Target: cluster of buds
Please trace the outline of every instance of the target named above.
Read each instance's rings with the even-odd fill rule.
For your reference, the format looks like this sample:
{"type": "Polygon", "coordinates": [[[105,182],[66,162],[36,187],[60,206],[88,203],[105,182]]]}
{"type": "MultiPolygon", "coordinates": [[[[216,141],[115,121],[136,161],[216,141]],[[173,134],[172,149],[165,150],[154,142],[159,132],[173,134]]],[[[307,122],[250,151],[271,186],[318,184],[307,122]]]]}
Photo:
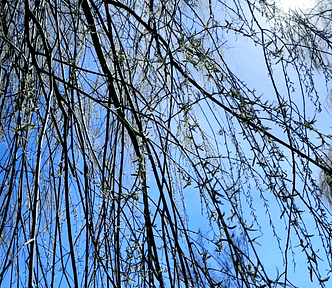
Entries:
{"type": "MultiPolygon", "coordinates": [[[[319,183],[321,191],[323,197],[329,204],[332,208],[332,174],[322,170],[320,173],[319,183]]],[[[329,150],[325,158],[325,162],[328,167],[332,170],[332,146],[330,146],[329,150]]]]}

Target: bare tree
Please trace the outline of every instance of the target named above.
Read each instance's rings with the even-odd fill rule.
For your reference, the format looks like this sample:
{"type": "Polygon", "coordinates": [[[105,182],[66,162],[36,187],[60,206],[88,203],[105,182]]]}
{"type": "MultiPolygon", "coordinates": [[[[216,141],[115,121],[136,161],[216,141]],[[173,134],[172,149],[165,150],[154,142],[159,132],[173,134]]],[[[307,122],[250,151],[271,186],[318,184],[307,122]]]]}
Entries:
{"type": "Polygon", "coordinates": [[[331,144],[331,136],[318,131],[312,111],[320,113],[322,100],[317,91],[315,75],[321,70],[328,84],[330,77],[330,3],[309,12],[284,13],[271,1],[186,1],[115,1],[111,0],[53,1],[1,1],[0,58],[0,111],[1,115],[0,178],[0,284],[15,287],[292,287],[294,276],[304,272],[293,269],[298,255],[304,255],[309,270],[308,279],[325,287],[331,265],[331,216],[322,192],[312,172],[320,168],[326,180],[332,174],[325,148],[331,144]],[[265,85],[272,93],[260,95],[233,71],[226,54],[233,53],[226,40],[242,36],[261,50],[269,80],[265,85]],[[281,260],[275,260],[279,273],[266,270],[266,258],[260,247],[266,245],[278,247],[281,260]],[[189,212],[190,198],[199,199],[200,213],[189,212]],[[275,242],[260,242],[270,232],[275,242]],[[280,69],[283,75],[281,80],[274,75],[274,69],[280,69]]]}

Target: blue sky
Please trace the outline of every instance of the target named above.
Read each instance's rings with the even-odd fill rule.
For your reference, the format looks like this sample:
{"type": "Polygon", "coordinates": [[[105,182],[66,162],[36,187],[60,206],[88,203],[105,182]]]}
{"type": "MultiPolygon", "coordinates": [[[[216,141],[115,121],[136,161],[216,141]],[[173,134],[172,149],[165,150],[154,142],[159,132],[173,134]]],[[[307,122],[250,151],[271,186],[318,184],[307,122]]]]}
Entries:
{"type": "MultiPolygon", "coordinates": [[[[253,223],[255,231],[250,232],[252,237],[259,236],[256,241],[260,244],[254,245],[259,253],[265,268],[272,280],[276,277],[278,271],[283,271],[282,265],[285,254],[282,252],[285,246],[285,241],[288,232],[286,229],[289,223],[285,222],[284,218],[281,217],[282,211],[278,203],[270,190],[261,191],[255,186],[254,179],[250,179],[244,168],[242,171],[244,175],[237,175],[233,169],[232,164],[226,156],[235,155],[234,147],[230,145],[229,151],[225,144],[230,142],[225,141],[227,132],[220,131],[225,126],[227,130],[226,122],[231,119],[226,117],[220,107],[212,106],[208,106],[212,103],[205,102],[201,99],[198,105],[193,108],[197,118],[192,117],[187,119],[180,119],[183,115],[179,112],[178,118],[174,117],[174,122],[170,127],[174,135],[178,135],[180,140],[185,142],[184,131],[186,129],[185,125],[194,124],[196,120],[201,126],[201,131],[197,131],[193,134],[197,136],[197,141],[203,141],[207,139],[200,138],[204,132],[209,134],[211,143],[211,151],[203,151],[208,155],[218,151],[222,157],[216,161],[225,171],[220,170],[218,176],[221,179],[214,179],[219,186],[226,191],[231,191],[241,185],[242,193],[234,202],[242,208],[241,215],[249,224],[253,223]],[[258,220],[256,223],[252,212],[255,211],[258,220]],[[279,242],[273,234],[274,231],[280,238],[279,242]],[[273,219],[274,227],[271,226],[269,217],[273,219]],[[269,209],[265,206],[268,202],[269,209]],[[186,123],[181,126],[182,121],[186,123]],[[278,245],[282,248],[280,252],[278,245]],[[265,201],[261,198],[265,197],[265,201]],[[180,131],[182,127],[184,130],[180,131]],[[217,120],[215,119],[216,114],[217,120]]],[[[220,36],[220,40],[224,41],[224,45],[220,47],[223,58],[232,72],[241,80],[246,84],[248,89],[256,89],[256,95],[262,95],[261,99],[263,99],[271,102],[276,101],[274,91],[271,87],[271,80],[268,75],[262,52],[262,48],[258,45],[254,45],[251,39],[242,37],[241,35],[235,33],[231,30],[226,33],[224,28],[224,34],[220,36]]],[[[296,75],[289,65],[289,77],[294,80],[295,90],[291,95],[291,99],[296,106],[302,111],[306,111],[306,120],[311,121],[314,117],[316,120],[316,128],[323,133],[330,134],[331,130],[331,112],[324,103],[330,87],[327,87],[323,76],[318,72],[314,75],[316,83],[319,88],[319,92],[320,99],[323,104],[322,110],[319,114],[314,109],[314,105],[309,102],[304,105],[297,80],[296,75]]],[[[187,226],[195,231],[194,235],[199,229],[200,233],[213,236],[212,229],[219,230],[215,221],[212,226],[206,218],[205,208],[202,208],[200,195],[195,182],[182,190],[180,188],[174,196],[179,201],[179,205],[184,205],[187,210],[189,222],[187,226]]],[[[290,250],[287,254],[289,260],[288,273],[289,277],[296,286],[303,287],[319,287],[317,282],[310,283],[308,273],[306,262],[307,262],[305,255],[299,251],[301,247],[295,247],[299,244],[296,236],[292,230],[290,237],[292,246],[295,253],[294,258],[290,250]],[[293,273],[294,264],[296,264],[296,269],[293,273]]],[[[90,181],[92,198],[94,202],[91,207],[94,209],[92,213],[95,217],[96,224],[100,223],[100,218],[97,212],[100,211],[99,201],[103,199],[109,200],[109,203],[115,203],[115,199],[110,199],[108,195],[102,194],[100,181],[99,174],[94,175],[90,170],[89,180],[90,181]]],[[[299,204],[299,208],[305,211],[304,217],[308,233],[314,235],[312,243],[315,245],[314,249],[325,261],[324,256],[321,252],[324,250],[317,235],[317,230],[308,210],[303,204],[299,204]]],[[[73,211],[76,209],[77,214],[70,214],[74,218],[78,217],[78,221],[73,229],[76,233],[80,234],[81,224],[84,228],[84,212],[82,208],[79,204],[81,200],[78,195],[78,190],[74,181],[71,187],[73,194],[71,200],[73,204],[73,211]]],[[[126,166],[124,172],[124,184],[128,190],[124,189],[127,194],[133,192],[134,186],[133,184],[134,180],[132,170],[136,168],[137,162],[133,162],[128,148],[124,153],[126,166]]],[[[281,95],[285,96],[287,92],[285,88],[283,73],[280,64],[273,67],[273,74],[281,95]]],[[[134,197],[126,199],[126,208],[123,209],[135,220],[133,215],[141,215],[142,202],[137,206],[134,197]],[[138,213],[132,214],[131,207],[138,213]]],[[[97,129],[94,132],[100,136],[95,143],[98,148],[102,147],[104,135],[102,133],[104,128],[104,123],[96,123],[99,125],[92,127],[97,129]],[[95,132],[100,129],[101,134],[95,132]],[[100,140],[100,143],[96,143],[100,140]]],[[[280,127],[273,126],[271,132],[276,136],[287,142],[287,137],[280,127]]],[[[251,153],[250,146],[243,138],[239,141],[242,151],[246,156],[250,157],[251,153]]],[[[290,161],[290,152],[283,148],[286,158],[283,168],[290,176],[292,172],[288,161],[290,161]]],[[[229,220],[232,208],[226,199],[223,208],[223,212],[225,212],[225,217],[231,225],[233,220],[229,220]]],[[[189,98],[192,101],[196,95],[193,94],[198,91],[183,88],[183,101],[189,98]],[[187,91],[194,92],[188,96],[186,93],[187,91]]],[[[88,56],[84,68],[93,70],[97,69],[93,57],[88,56]]],[[[155,183],[151,180],[150,191],[151,201],[158,202],[159,195],[154,195],[155,187],[155,183]]],[[[169,156],[174,156],[186,170],[185,160],[176,152],[170,152],[169,156]]],[[[61,236],[65,239],[62,246],[65,251],[68,247],[66,225],[63,225],[64,231],[61,236]]],[[[215,15],[219,19],[221,24],[224,25],[224,12],[214,11],[215,15]]],[[[102,119],[105,111],[100,108],[102,110],[96,112],[89,120],[96,116],[96,119],[102,119]]],[[[174,170],[172,176],[175,184],[181,177],[179,172],[174,170]]],[[[296,186],[297,190],[301,190],[303,184],[299,178],[295,176],[296,186]]],[[[319,169],[311,165],[312,172],[315,179],[318,179],[319,169]]],[[[235,118],[234,123],[234,128],[238,133],[242,127],[237,123],[235,118]]],[[[207,79],[206,87],[211,88],[215,88],[215,83],[209,83],[207,79]]],[[[257,163],[260,159],[252,159],[252,166],[257,168],[257,163]]],[[[43,236],[41,231],[38,244],[43,245],[43,236]]],[[[199,70],[192,69],[193,77],[198,76],[199,70]]],[[[160,121],[167,119],[161,112],[158,116],[160,121]]],[[[81,254],[80,256],[84,255],[84,243],[79,250],[81,254]]],[[[119,169],[116,165],[120,162],[114,163],[116,177],[119,169]]],[[[131,232],[124,227],[121,233],[125,234],[131,232]]],[[[185,56],[179,52],[177,57],[185,59],[185,56]]],[[[320,139],[312,139],[312,142],[319,144],[320,139]]],[[[136,81],[141,80],[140,75],[133,77],[136,81]]],[[[243,6],[243,14],[250,12],[243,6]]],[[[163,110],[163,106],[156,105],[156,109],[163,110]]],[[[77,160],[77,167],[82,166],[82,162],[77,160]]],[[[155,203],[151,204],[151,210],[154,211],[155,207],[155,203]]],[[[98,88],[103,93],[102,88],[106,88],[103,84],[98,88]]],[[[178,45],[175,39],[171,38],[174,45],[178,45]]],[[[263,19],[259,18],[263,22],[260,24],[268,26],[268,23],[264,23],[263,19]]],[[[60,167],[60,158],[62,157],[59,153],[59,158],[57,160],[60,167]]],[[[239,139],[244,135],[239,133],[237,135],[239,139]]],[[[121,239],[126,247],[125,237],[121,239]]],[[[212,245],[207,245],[207,248],[213,249],[212,245]]],[[[240,229],[234,229],[234,231],[240,233],[240,229]]],[[[59,183],[60,176],[54,183],[59,183]]],[[[84,238],[84,236],[76,238],[79,240],[84,238]]],[[[210,164],[216,164],[212,159],[210,164]]],[[[262,171],[259,166],[256,171],[262,171]]],[[[168,98],[161,93],[161,97],[168,98]]],[[[122,219],[122,223],[126,223],[126,220],[122,219]]],[[[204,31],[201,26],[198,30],[204,31]]],[[[227,97],[224,95],[217,95],[221,97],[227,97]]],[[[309,136],[314,135],[313,133],[308,133],[309,136]]],[[[206,12],[203,7],[201,12],[206,12]]],[[[48,211],[46,206],[43,211],[48,211]]],[[[46,232],[45,237],[50,236],[46,232]]],[[[24,256],[28,256],[27,250],[24,256]]],[[[272,122],[266,121],[267,125],[272,122]]],[[[189,173],[195,174],[193,172],[188,170],[189,173]]],[[[23,260],[20,264],[25,265],[23,260]]],[[[157,62],[156,67],[161,64],[157,62]]],[[[93,152],[97,154],[101,151],[93,152]]],[[[113,187],[118,187],[115,183],[113,187]]],[[[49,215],[54,215],[51,211],[49,215]]],[[[106,232],[99,234],[102,236],[106,232]]],[[[95,75],[90,78],[93,80],[95,75]]],[[[83,175],[81,168],[80,174],[83,175]]],[[[178,47],[179,50],[184,47],[178,47]]],[[[111,146],[110,150],[115,148],[111,146]]],[[[50,229],[50,235],[53,231],[50,229]]],[[[260,116],[264,115],[263,111],[260,116]]],[[[112,191],[116,195],[116,191],[112,191]]],[[[332,283],[332,279],[328,283],[332,283]]],[[[187,67],[194,67],[189,65],[187,67]]],[[[151,133],[156,132],[152,130],[151,133]]],[[[76,160],[70,159],[74,162],[76,160]]],[[[154,178],[150,175],[152,180],[154,178]]],[[[48,192],[47,188],[45,191],[48,192]]],[[[120,144],[115,144],[120,146],[120,144]]]]}
{"type": "MultiPolygon", "coordinates": [[[[273,91],[264,61],[262,50],[260,46],[254,45],[250,39],[229,33],[224,35],[228,40],[226,46],[230,47],[224,51],[224,56],[232,71],[251,88],[255,89],[258,95],[262,94],[264,98],[273,101],[275,92],[273,91]]],[[[279,266],[282,262],[282,257],[276,240],[273,236],[269,221],[263,208],[260,212],[258,207],[257,213],[262,225],[263,236],[257,241],[262,244],[258,249],[262,254],[264,264],[268,271],[275,274],[279,266]]],[[[326,99],[331,87],[330,83],[327,84],[322,73],[315,71],[315,77],[316,85],[322,105],[322,111],[319,113],[310,108],[306,110],[308,119],[316,119],[316,128],[321,132],[327,134],[331,134],[332,130],[331,119],[332,111],[327,106],[326,99]]],[[[290,265],[289,273],[290,277],[298,287],[320,287],[317,281],[313,283],[309,281],[309,272],[307,268],[307,261],[305,255],[299,253],[300,248],[295,248],[295,253],[294,260],[296,265],[290,265]],[[294,266],[297,269],[293,270],[294,266]],[[292,270],[294,273],[292,277],[292,270]]],[[[274,212],[271,208],[273,219],[278,230],[278,235],[281,239],[281,245],[284,245],[284,240],[286,236],[285,223],[279,219],[280,212],[277,207],[274,212]]],[[[279,91],[285,94],[287,93],[283,76],[283,72],[280,65],[273,67],[275,79],[278,84],[279,91]]],[[[297,74],[291,70],[290,77],[295,84],[296,90],[291,96],[295,104],[301,107],[302,103],[299,89],[297,74]]],[[[308,213],[306,219],[309,230],[317,238],[314,242],[317,246],[317,250],[323,251],[315,224],[308,213]]],[[[310,167],[313,171],[315,179],[318,180],[320,169],[316,167],[310,167]]],[[[282,132],[277,133],[272,129],[273,133],[283,139],[284,137],[282,132]]],[[[315,143],[320,144],[320,139],[310,139],[315,143]]],[[[295,246],[298,239],[293,235],[294,239],[292,244],[295,246]]],[[[326,269],[330,269],[325,258],[326,269]]],[[[258,196],[256,200],[259,208],[259,200],[258,196]]],[[[271,196],[271,205],[275,204],[271,196]]],[[[332,283],[332,279],[325,284],[332,283]]]]}
{"type": "MultiPolygon", "coordinates": [[[[254,45],[251,40],[240,35],[230,32],[224,35],[226,44],[222,52],[227,63],[234,74],[246,83],[248,87],[256,90],[257,95],[263,95],[262,98],[271,101],[275,101],[275,93],[271,85],[271,81],[268,75],[263,56],[262,49],[259,45],[254,45]]],[[[272,205],[277,205],[272,195],[268,195],[268,190],[266,193],[271,205],[270,213],[275,225],[276,232],[281,239],[279,244],[273,234],[269,218],[264,208],[262,207],[263,203],[258,196],[254,196],[255,200],[256,213],[261,225],[263,235],[257,240],[261,244],[256,248],[261,254],[264,266],[270,274],[275,276],[278,271],[282,271],[282,265],[285,254],[278,249],[278,244],[282,250],[285,246],[285,240],[287,236],[286,223],[280,219],[281,212],[278,206],[274,210],[272,205]]],[[[318,113],[310,103],[303,105],[299,82],[297,75],[293,69],[289,66],[289,77],[294,83],[295,90],[291,95],[292,100],[300,109],[305,109],[307,121],[315,119],[316,128],[322,133],[327,134],[331,134],[331,118],[332,112],[327,105],[326,99],[331,88],[330,83],[326,83],[324,76],[317,70],[314,76],[315,82],[322,106],[322,110],[318,113]]],[[[300,251],[302,247],[296,247],[299,241],[292,230],[291,235],[291,244],[294,248],[294,257],[290,251],[288,254],[290,264],[288,270],[289,277],[297,287],[320,287],[318,281],[310,282],[306,256],[300,251]]],[[[209,225],[204,223],[203,217],[201,217],[201,207],[198,192],[187,188],[184,192],[187,207],[189,215],[189,219],[196,219],[193,221],[198,227],[209,230],[209,225]]],[[[324,263],[322,266],[322,275],[326,275],[323,269],[329,270],[330,268],[322,252],[324,249],[318,235],[318,231],[315,227],[315,223],[304,205],[302,207],[307,214],[304,216],[309,234],[315,235],[313,243],[317,252],[322,258],[324,263]]],[[[272,67],[274,78],[278,86],[279,92],[284,95],[287,95],[283,72],[280,64],[272,67]]],[[[282,139],[287,139],[282,131],[275,127],[271,132],[282,139]]],[[[311,167],[315,180],[319,179],[320,169],[312,165],[311,167]]],[[[310,139],[313,143],[320,144],[320,139],[310,139]]],[[[286,169],[291,173],[290,167],[285,164],[286,169]]],[[[332,282],[332,279],[326,282],[327,287],[332,282]]],[[[251,212],[244,210],[244,214],[251,212]]],[[[332,221],[330,210],[328,213],[332,221]]],[[[252,190],[253,196],[256,190],[252,190]]],[[[296,179],[297,183],[302,180],[296,179]]],[[[248,213],[248,220],[251,216],[248,213]]],[[[301,187],[300,183],[297,187],[301,187]]],[[[330,209],[327,204],[327,209],[330,209]]]]}

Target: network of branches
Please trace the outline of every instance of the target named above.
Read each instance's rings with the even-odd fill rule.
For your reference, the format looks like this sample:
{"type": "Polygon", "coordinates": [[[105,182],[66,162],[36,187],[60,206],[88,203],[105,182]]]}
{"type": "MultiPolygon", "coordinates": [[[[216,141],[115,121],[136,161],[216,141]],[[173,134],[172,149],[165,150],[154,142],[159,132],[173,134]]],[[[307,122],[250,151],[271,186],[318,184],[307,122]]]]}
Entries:
{"type": "MultiPolygon", "coordinates": [[[[70,1],[46,0],[13,0],[0,2],[0,286],[19,287],[294,287],[297,274],[325,288],[332,263],[331,188],[331,155],[329,151],[331,135],[319,129],[316,117],[322,110],[326,96],[318,93],[317,76],[321,77],[327,88],[331,77],[331,4],[322,2],[313,9],[285,14],[274,1],[252,0],[153,0],[145,1],[123,0],[92,0],[70,1]],[[246,39],[245,44],[260,52],[262,62],[258,66],[268,77],[261,87],[251,87],[233,67],[230,58],[235,39],[246,39]],[[263,248],[277,247],[278,254],[273,269],[268,269],[263,248]],[[306,272],[296,269],[299,257],[305,262],[306,272]]],[[[256,67],[242,67],[254,73],[256,67]]]]}

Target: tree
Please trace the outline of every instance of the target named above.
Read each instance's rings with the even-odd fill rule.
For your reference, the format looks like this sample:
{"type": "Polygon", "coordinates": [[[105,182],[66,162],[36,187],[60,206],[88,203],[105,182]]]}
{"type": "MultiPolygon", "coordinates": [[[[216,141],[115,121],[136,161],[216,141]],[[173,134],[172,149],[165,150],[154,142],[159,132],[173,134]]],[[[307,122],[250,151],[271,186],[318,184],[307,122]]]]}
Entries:
{"type": "Polygon", "coordinates": [[[274,2],[262,1],[115,1],[111,0],[53,1],[25,1],[1,2],[0,56],[1,80],[0,235],[0,283],[20,287],[290,287],[295,282],[293,268],[301,255],[305,256],[309,270],[308,279],[325,287],[331,265],[331,216],[324,192],[326,181],[331,174],[329,147],[331,136],[317,129],[316,117],[321,111],[322,98],[317,91],[317,75],[321,72],[328,86],[331,75],[329,60],[331,51],[329,14],[332,4],[323,4],[308,12],[295,11],[290,15],[283,13],[274,2]],[[251,87],[233,71],[228,56],[232,49],[226,42],[235,35],[257,45],[263,55],[263,68],[270,78],[264,87],[251,87]],[[266,258],[260,247],[267,245],[279,247],[280,260],[275,260],[279,273],[266,269],[266,258]],[[192,214],[188,205],[190,198],[199,199],[201,216],[192,214]],[[312,173],[316,168],[322,172],[321,185],[312,173]],[[260,242],[269,232],[273,238],[273,243],[260,242]],[[257,89],[268,90],[266,94],[258,95],[257,89]],[[282,71],[282,77],[276,76],[275,71],[282,71]]]}

